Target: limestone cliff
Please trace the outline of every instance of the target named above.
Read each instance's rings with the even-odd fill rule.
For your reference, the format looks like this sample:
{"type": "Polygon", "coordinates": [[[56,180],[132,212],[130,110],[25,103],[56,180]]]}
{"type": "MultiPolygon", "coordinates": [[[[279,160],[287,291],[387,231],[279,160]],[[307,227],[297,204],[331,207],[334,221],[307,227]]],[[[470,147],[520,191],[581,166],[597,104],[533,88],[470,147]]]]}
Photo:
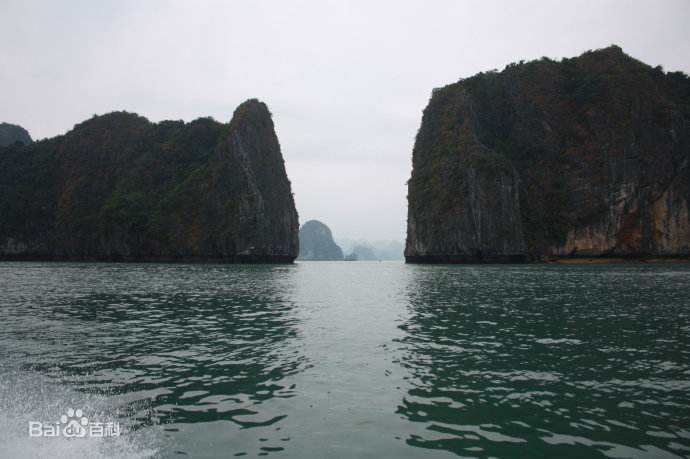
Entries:
{"type": "Polygon", "coordinates": [[[326,225],[319,221],[315,220],[309,220],[300,229],[299,233],[300,245],[299,259],[304,260],[343,260],[343,255],[342,249],[334,242],[331,231],[326,225]]]}
{"type": "Polygon", "coordinates": [[[265,104],[255,99],[239,105],[228,125],[204,118],[187,123],[180,121],[165,121],[155,124],[136,114],[117,112],[95,117],[80,124],[67,134],[25,146],[12,145],[3,149],[0,162],[0,259],[223,261],[292,261],[298,254],[298,218],[271,116],[265,104]]]}
{"type": "Polygon", "coordinates": [[[434,91],[424,114],[413,152],[413,170],[408,192],[408,228],[406,259],[411,262],[465,262],[530,260],[569,256],[637,257],[690,255],[690,224],[688,208],[690,197],[690,78],[679,72],[666,73],[627,56],[620,48],[613,46],[557,62],[546,58],[533,62],[508,65],[502,72],[483,73],[434,91]]]}

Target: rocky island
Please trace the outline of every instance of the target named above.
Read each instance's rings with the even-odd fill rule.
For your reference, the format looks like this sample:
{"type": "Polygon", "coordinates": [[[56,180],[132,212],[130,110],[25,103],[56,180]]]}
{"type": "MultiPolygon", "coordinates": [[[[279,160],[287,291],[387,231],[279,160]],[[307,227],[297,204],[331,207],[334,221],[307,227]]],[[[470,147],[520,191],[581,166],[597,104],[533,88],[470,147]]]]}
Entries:
{"type": "Polygon", "coordinates": [[[317,220],[309,220],[300,228],[299,235],[299,259],[304,260],[343,260],[343,253],[341,248],[335,243],[330,229],[323,223],[317,220]]]}
{"type": "Polygon", "coordinates": [[[547,59],[508,65],[502,72],[488,71],[435,90],[424,113],[413,151],[413,172],[408,184],[408,223],[405,255],[408,262],[502,262],[556,259],[566,257],[688,257],[690,253],[690,78],[681,72],[665,72],[659,67],[651,67],[625,54],[620,47],[613,46],[559,61],[547,59]]]}
{"type": "Polygon", "coordinates": [[[9,142],[0,152],[0,260],[204,261],[235,262],[292,262],[298,254],[298,217],[271,115],[264,103],[251,99],[238,106],[229,123],[220,123],[206,117],[187,123],[180,121],[151,122],[133,113],[117,112],[94,117],[77,125],[65,135],[33,143],[9,142]]]}

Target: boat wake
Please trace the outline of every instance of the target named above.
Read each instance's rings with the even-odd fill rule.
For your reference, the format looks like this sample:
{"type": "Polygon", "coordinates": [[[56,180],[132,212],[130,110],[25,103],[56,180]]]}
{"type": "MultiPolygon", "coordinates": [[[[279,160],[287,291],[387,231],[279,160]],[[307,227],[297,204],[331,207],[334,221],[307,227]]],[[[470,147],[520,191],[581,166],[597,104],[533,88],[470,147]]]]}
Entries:
{"type": "Polygon", "coordinates": [[[79,391],[56,377],[22,369],[18,366],[1,363],[0,368],[0,457],[44,457],[63,458],[80,457],[103,458],[149,458],[157,455],[162,445],[162,430],[155,427],[143,429],[130,429],[122,417],[113,397],[79,391]],[[69,426],[73,417],[76,424],[69,426]]]}

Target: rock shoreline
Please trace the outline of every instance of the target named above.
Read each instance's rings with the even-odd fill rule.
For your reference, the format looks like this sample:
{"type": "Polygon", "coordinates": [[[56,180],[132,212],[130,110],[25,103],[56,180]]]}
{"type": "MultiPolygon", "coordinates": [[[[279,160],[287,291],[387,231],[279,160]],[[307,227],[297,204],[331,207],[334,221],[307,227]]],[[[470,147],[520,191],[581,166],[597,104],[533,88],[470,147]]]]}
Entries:
{"type": "Polygon", "coordinates": [[[44,256],[36,255],[14,255],[4,254],[0,256],[0,262],[87,262],[120,263],[170,263],[193,264],[236,264],[292,264],[295,260],[296,256],[286,255],[240,255],[228,257],[224,257],[208,256],[210,257],[198,256],[189,257],[181,256],[177,257],[165,256],[132,257],[122,256],[88,256],[72,257],[48,255],[44,256]]]}
{"type": "Polygon", "coordinates": [[[482,259],[475,257],[445,256],[411,256],[405,257],[405,262],[409,264],[485,264],[489,265],[494,264],[552,264],[585,265],[589,264],[593,265],[600,264],[667,264],[677,263],[679,264],[690,263],[690,256],[660,256],[656,255],[644,256],[603,256],[593,257],[589,256],[583,257],[559,257],[531,258],[521,255],[512,256],[487,258],[482,259]]]}

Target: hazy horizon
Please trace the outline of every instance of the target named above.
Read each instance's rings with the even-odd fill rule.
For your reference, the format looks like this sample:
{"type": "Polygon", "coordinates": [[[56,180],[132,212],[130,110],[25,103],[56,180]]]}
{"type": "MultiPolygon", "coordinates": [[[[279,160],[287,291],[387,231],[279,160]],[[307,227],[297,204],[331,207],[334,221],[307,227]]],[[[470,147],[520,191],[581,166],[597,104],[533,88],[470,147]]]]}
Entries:
{"type": "Polygon", "coordinates": [[[554,60],[617,43],[626,53],[650,65],[688,72],[690,49],[690,1],[657,2],[601,1],[549,2],[376,2],[201,2],[66,2],[69,6],[40,2],[1,1],[0,33],[2,52],[0,120],[24,126],[35,140],[62,134],[90,116],[120,110],[135,112],[155,122],[167,119],[192,120],[206,115],[227,123],[237,105],[248,98],[262,99],[271,109],[302,224],[313,218],[328,224],[337,239],[405,240],[406,182],[410,173],[413,142],[432,89],[487,70],[504,68],[508,63],[548,56],[554,60]]]}

